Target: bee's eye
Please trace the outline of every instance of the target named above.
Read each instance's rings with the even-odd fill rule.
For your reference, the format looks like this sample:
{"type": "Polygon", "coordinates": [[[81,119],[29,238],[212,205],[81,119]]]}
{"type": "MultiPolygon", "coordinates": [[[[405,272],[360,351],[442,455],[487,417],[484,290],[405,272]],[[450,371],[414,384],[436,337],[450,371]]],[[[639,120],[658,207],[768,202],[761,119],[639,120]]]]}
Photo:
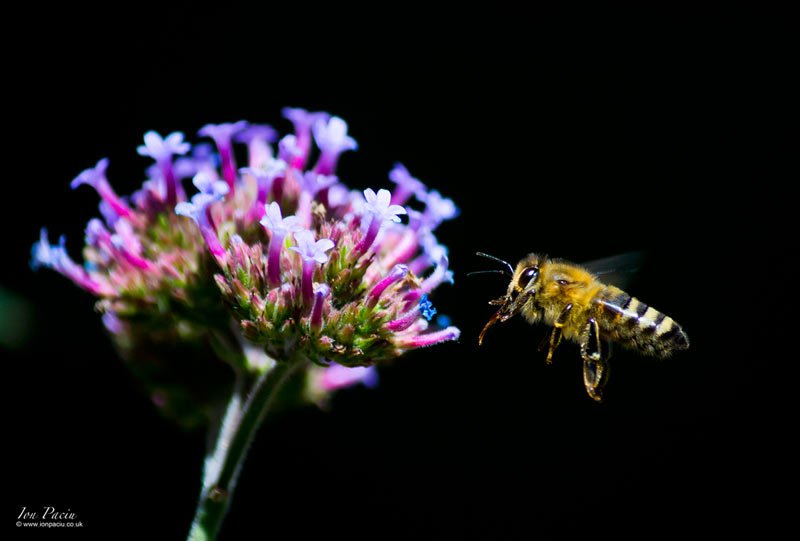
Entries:
{"type": "Polygon", "coordinates": [[[535,281],[538,276],[539,272],[538,268],[534,267],[529,267],[524,270],[520,275],[518,281],[518,286],[524,290],[532,281],[535,281]]]}

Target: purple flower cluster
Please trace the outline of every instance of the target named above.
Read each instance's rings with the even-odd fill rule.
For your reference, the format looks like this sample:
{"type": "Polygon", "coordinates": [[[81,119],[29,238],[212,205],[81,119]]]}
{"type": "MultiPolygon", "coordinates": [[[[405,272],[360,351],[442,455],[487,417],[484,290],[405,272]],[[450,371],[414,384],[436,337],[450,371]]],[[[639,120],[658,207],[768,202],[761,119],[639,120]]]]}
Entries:
{"type": "Polygon", "coordinates": [[[98,307],[117,343],[134,350],[137,343],[204,341],[221,358],[236,368],[256,372],[262,368],[241,354],[241,341],[256,345],[277,362],[313,362],[307,373],[307,396],[316,397],[354,382],[375,383],[374,364],[396,357],[406,351],[459,338],[456,327],[428,329],[434,310],[427,296],[442,282],[452,282],[446,250],[437,240],[433,230],[459,213],[452,201],[429,189],[398,163],[388,176],[397,185],[393,193],[385,189],[352,191],[335,175],[341,153],[358,148],[343,119],[325,114],[286,108],[283,115],[294,124],[294,133],[279,139],[276,131],[268,126],[241,122],[203,126],[198,135],[212,139],[216,153],[203,143],[192,148],[180,132],[164,137],[149,131],[137,152],[155,160],[141,189],[128,198],[116,195],[107,178],[108,159],[81,173],[72,183],[73,188],[86,184],[99,192],[103,219],[93,218],[87,226],[83,266],[67,256],[63,240],[51,246],[45,230],[33,250],[32,265],[50,267],[99,298],[98,307]],[[247,146],[248,166],[238,168],[234,148],[235,143],[247,146]],[[184,181],[190,177],[197,191],[189,198],[184,189],[184,181]],[[409,206],[412,198],[420,203],[418,210],[409,206]]]}

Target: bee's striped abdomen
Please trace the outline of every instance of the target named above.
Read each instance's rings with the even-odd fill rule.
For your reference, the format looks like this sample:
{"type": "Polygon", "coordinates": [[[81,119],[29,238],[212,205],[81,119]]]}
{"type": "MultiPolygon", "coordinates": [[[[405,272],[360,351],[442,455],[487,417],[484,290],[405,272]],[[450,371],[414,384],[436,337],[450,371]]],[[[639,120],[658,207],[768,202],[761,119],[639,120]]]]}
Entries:
{"type": "Polygon", "coordinates": [[[605,286],[594,299],[598,313],[597,318],[604,338],[617,342],[626,347],[632,348],[653,356],[666,357],[675,351],[688,348],[689,344],[688,337],[678,323],[669,317],[613,286],[605,286]]]}

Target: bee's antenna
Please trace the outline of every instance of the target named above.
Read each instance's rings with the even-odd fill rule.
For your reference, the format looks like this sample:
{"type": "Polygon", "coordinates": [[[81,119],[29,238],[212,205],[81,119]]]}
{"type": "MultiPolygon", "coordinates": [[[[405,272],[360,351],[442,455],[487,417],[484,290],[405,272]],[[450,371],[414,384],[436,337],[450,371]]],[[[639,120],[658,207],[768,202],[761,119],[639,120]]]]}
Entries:
{"type": "Polygon", "coordinates": [[[506,270],[482,270],[480,271],[475,271],[469,272],[465,275],[468,276],[484,274],[502,274],[507,276],[512,277],[506,270]]]}
{"type": "Polygon", "coordinates": [[[482,257],[487,258],[493,260],[502,264],[507,268],[509,273],[513,276],[514,270],[510,263],[506,261],[491,255],[481,252],[476,252],[476,255],[482,257]]]}

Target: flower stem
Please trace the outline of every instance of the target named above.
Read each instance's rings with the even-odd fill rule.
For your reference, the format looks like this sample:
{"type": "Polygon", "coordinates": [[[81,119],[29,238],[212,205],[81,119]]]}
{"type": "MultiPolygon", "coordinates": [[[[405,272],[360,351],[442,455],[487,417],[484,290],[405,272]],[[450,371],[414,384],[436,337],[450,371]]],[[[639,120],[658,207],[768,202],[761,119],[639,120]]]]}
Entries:
{"type": "Polygon", "coordinates": [[[215,447],[206,457],[204,468],[202,491],[188,538],[189,541],[213,541],[218,533],[233,494],[238,476],[251,443],[257,430],[274,401],[282,385],[303,363],[297,360],[290,362],[274,363],[261,374],[252,386],[244,402],[244,377],[237,373],[237,381],[224,417],[221,422],[215,447]]]}

